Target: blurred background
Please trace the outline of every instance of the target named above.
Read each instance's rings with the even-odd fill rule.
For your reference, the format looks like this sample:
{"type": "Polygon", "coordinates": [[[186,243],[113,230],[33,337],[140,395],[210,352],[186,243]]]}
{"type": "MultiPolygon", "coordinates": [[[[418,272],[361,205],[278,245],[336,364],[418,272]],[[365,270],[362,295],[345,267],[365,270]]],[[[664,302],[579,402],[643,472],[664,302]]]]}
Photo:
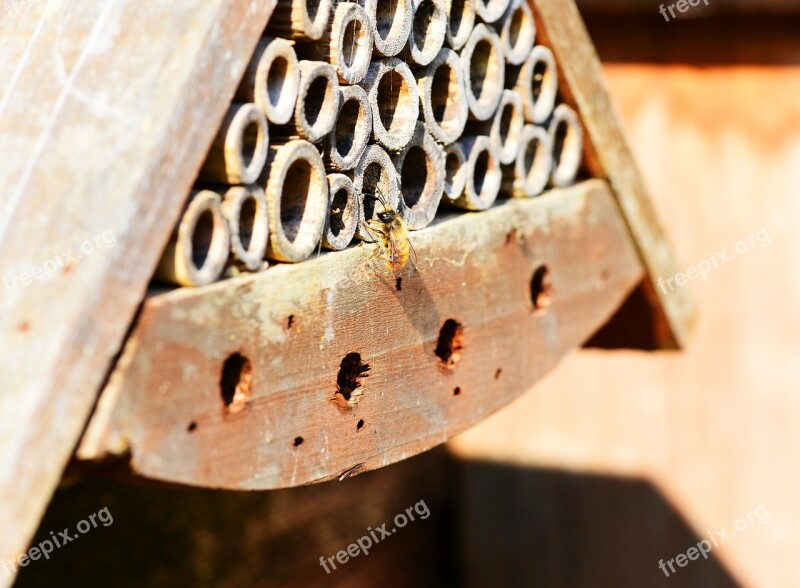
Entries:
{"type": "Polygon", "coordinates": [[[656,3],[642,0],[581,0],[579,4],[604,66],[610,94],[682,268],[687,268],[755,233],[770,236],[690,285],[698,303],[700,320],[689,350],[677,353],[579,351],[571,356],[546,379],[518,401],[440,450],[341,483],[252,495],[124,484],[84,476],[60,489],[41,527],[40,536],[69,525],[106,505],[116,523],[91,533],[20,575],[18,586],[48,585],[55,578],[84,585],[343,586],[659,586],[800,586],[800,475],[794,470],[800,450],[800,47],[800,2],[777,0],[710,0],[667,22],[656,3]],[[329,556],[422,499],[431,517],[412,523],[372,551],[328,575],[318,565],[319,556],[329,556]],[[717,543],[708,555],[665,574],[658,561],[672,559],[710,537],[717,543]]]}

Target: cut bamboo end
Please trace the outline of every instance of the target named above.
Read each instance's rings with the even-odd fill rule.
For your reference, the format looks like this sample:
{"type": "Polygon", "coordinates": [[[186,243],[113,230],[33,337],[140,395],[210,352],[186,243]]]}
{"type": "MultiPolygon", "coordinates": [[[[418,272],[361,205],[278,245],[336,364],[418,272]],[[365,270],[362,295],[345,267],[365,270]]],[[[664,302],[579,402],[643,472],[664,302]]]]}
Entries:
{"type": "MultiPolygon", "coordinates": [[[[353,172],[353,181],[356,192],[362,196],[361,221],[374,219],[381,208],[377,195],[378,189],[388,205],[395,211],[402,212],[400,204],[400,187],[397,173],[390,156],[384,149],[377,145],[372,144],[367,147],[353,172]]],[[[355,236],[362,240],[372,242],[374,238],[365,231],[360,221],[355,236]]]]}
{"type": "Polygon", "coordinates": [[[321,39],[328,24],[332,6],[332,0],[279,0],[276,4],[268,25],[268,30],[273,31],[276,36],[287,37],[295,39],[302,39],[317,40],[321,39]]]}
{"type": "Polygon", "coordinates": [[[339,111],[333,131],[328,135],[328,144],[325,151],[326,163],[334,170],[343,171],[352,169],[357,163],[367,145],[372,134],[373,119],[368,95],[361,86],[345,86],[340,89],[341,94],[339,111]]]}
{"type": "Polygon", "coordinates": [[[506,62],[512,65],[521,65],[530,54],[535,42],[536,34],[536,26],[532,11],[527,0],[512,0],[501,31],[501,41],[503,46],[506,62]]]}
{"type": "Polygon", "coordinates": [[[235,184],[248,184],[256,181],[263,169],[267,156],[269,139],[267,122],[259,107],[251,103],[246,104],[233,104],[228,111],[210,149],[199,175],[199,179],[204,182],[235,184]]]}
{"type": "Polygon", "coordinates": [[[457,140],[463,132],[468,116],[468,108],[464,75],[461,61],[457,53],[450,49],[445,48],[440,50],[435,59],[421,72],[418,82],[418,89],[426,127],[434,139],[444,144],[449,144],[457,140]]]}
{"type": "Polygon", "coordinates": [[[466,180],[466,157],[462,145],[458,141],[444,147],[445,157],[445,170],[444,195],[450,200],[455,200],[463,193],[466,180]]]}
{"type": "Polygon", "coordinates": [[[155,278],[183,286],[203,286],[214,282],[220,277],[225,267],[230,252],[230,236],[229,229],[221,210],[221,196],[211,190],[193,191],[187,206],[176,230],[167,246],[155,274],[155,278]]]}
{"type": "Polygon", "coordinates": [[[444,2],[444,0],[413,0],[413,10],[412,25],[405,51],[406,60],[417,66],[426,66],[435,59],[444,43],[446,31],[448,25],[444,2]]]}
{"type": "Polygon", "coordinates": [[[254,102],[259,106],[269,122],[280,125],[288,123],[292,118],[295,108],[299,83],[299,72],[298,61],[294,47],[289,40],[278,38],[261,38],[254,55],[237,90],[236,100],[240,102],[254,102]]]}
{"type": "Polygon", "coordinates": [[[266,190],[269,226],[269,243],[266,257],[285,262],[298,262],[307,258],[314,252],[322,235],[328,211],[328,184],[322,157],[312,144],[304,140],[292,140],[282,145],[274,146],[270,149],[269,173],[266,190]]]}
{"type": "Polygon", "coordinates": [[[268,241],[269,231],[267,205],[266,199],[263,189],[255,185],[230,187],[223,197],[221,207],[222,214],[229,225],[232,262],[237,268],[253,271],[262,269],[268,241]]]}
{"type": "Polygon", "coordinates": [[[333,129],[338,111],[340,98],[338,78],[336,71],[331,65],[323,62],[301,60],[299,64],[300,80],[294,118],[294,128],[298,136],[313,143],[319,142],[333,129]]]}
{"type": "Polygon", "coordinates": [[[488,136],[467,137],[461,140],[466,159],[465,170],[465,187],[463,193],[452,203],[457,207],[476,211],[488,209],[496,200],[500,190],[502,179],[502,174],[499,161],[488,136]]]}
{"type": "Polygon", "coordinates": [[[366,73],[371,61],[374,41],[372,22],[363,7],[357,4],[349,2],[341,2],[336,7],[328,39],[325,39],[327,48],[327,56],[331,64],[335,66],[341,81],[348,84],[355,84],[360,83],[366,73]]]}
{"type": "Polygon", "coordinates": [[[391,57],[397,55],[403,48],[407,42],[412,25],[412,0],[360,0],[372,22],[374,43],[374,51],[383,57],[391,57]]]}
{"type": "Polygon", "coordinates": [[[422,123],[417,123],[414,135],[406,148],[395,157],[394,162],[400,182],[402,214],[410,230],[419,230],[429,225],[434,218],[443,194],[445,179],[445,156],[443,150],[426,130],[422,123]]]}
{"type": "Polygon", "coordinates": [[[514,196],[533,197],[542,193],[545,189],[550,178],[552,169],[552,140],[546,129],[535,125],[526,125],[523,129],[519,153],[516,160],[515,169],[514,196]]]}
{"type": "Polygon", "coordinates": [[[583,130],[577,114],[574,110],[565,104],[561,104],[555,109],[548,133],[552,146],[553,158],[551,180],[552,185],[556,187],[566,187],[574,183],[582,163],[583,149],[583,130]]]}
{"type": "Polygon", "coordinates": [[[490,134],[490,138],[493,144],[499,160],[502,165],[509,165],[515,161],[520,150],[520,142],[523,129],[525,123],[521,98],[517,92],[510,90],[503,90],[501,100],[493,121],[490,134]]]}
{"type": "Polygon", "coordinates": [[[498,106],[504,86],[505,76],[505,60],[499,36],[489,27],[481,23],[475,27],[461,53],[461,57],[465,78],[467,101],[471,115],[475,120],[484,121],[492,117],[498,106]]]}
{"type": "Polygon", "coordinates": [[[525,117],[526,121],[537,124],[544,124],[550,117],[555,107],[558,89],[558,74],[555,59],[551,51],[544,46],[536,45],[520,70],[515,87],[522,98],[525,117]]]}
{"type": "Polygon", "coordinates": [[[419,116],[419,96],[416,81],[408,65],[395,57],[372,62],[363,84],[368,93],[373,120],[373,134],[377,142],[390,151],[399,151],[407,145],[414,132],[416,122],[419,116]]]}
{"type": "Polygon", "coordinates": [[[473,0],[445,0],[445,8],[448,24],[445,35],[446,41],[452,49],[458,51],[465,45],[472,31],[475,21],[475,13],[473,5],[473,0]]]}
{"type": "Polygon", "coordinates": [[[486,23],[493,23],[501,19],[506,12],[509,6],[510,0],[474,0],[475,13],[486,23]]]}
{"type": "Polygon", "coordinates": [[[336,251],[343,250],[352,242],[361,219],[361,200],[360,195],[356,190],[352,181],[349,177],[343,174],[336,173],[327,175],[330,202],[326,226],[323,235],[323,246],[328,249],[336,251]]]}

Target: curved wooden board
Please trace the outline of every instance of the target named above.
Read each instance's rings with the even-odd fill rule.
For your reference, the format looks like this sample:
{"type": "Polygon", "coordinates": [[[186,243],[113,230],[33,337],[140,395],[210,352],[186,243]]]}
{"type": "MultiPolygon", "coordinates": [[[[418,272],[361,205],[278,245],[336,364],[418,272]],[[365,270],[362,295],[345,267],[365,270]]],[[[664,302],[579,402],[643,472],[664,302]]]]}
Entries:
{"type": "Polygon", "coordinates": [[[644,273],[606,182],[594,180],[535,199],[509,201],[482,213],[454,215],[411,237],[418,259],[397,277],[372,258],[375,246],[363,246],[198,289],[184,289],[148,298],[79,449],[80,459],[102,459],[112,455],[128,455],[134,473],[161,480],[207,487],[263,489],[297,486],[351,475],[390,464],[429,449],[488,416],[530,387],[607,320],[644,273]],[[250,394],[235,413],[225,406],[221,390],[223,363],[236,352],[251,361],[250,394]],[[344,356],[356,352],[370,368],[347,404],[337,392],[337,378],[344,356]],[[463,325],[461,357],[452,369],[444,367],[436,353],[442,325],[450,318],[463,325]],[[550,307],[535,311],[531,297],[531,277],[542,264],[548,265],[552,287],[550,307]]]}

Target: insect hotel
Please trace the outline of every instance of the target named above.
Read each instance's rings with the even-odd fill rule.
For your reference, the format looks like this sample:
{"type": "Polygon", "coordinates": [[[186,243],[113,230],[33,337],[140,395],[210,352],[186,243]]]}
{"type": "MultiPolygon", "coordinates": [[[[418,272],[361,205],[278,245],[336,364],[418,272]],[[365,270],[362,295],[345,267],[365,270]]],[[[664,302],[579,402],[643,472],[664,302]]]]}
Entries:
{"type": "Polygon", "coordinates": [[[659,277],[674,275],[673,260],[610,106],[595,53],[572,0],[291,0],[151,1],[12,3],[3,40],[3,86],[0,90],[1,263],[4,280],[0,345],[3,380],[0,443],[2,559],[24,554],[67,464],[124,464],[126,475],[207,489],[268,490],[341,480],[421,454],[484,419],[536,384],[565,354],[585,344],[601,347],[675,348],[683,345],[691,331],[693,304],[684,292],[665,294],[653,286],[659,277]]]}

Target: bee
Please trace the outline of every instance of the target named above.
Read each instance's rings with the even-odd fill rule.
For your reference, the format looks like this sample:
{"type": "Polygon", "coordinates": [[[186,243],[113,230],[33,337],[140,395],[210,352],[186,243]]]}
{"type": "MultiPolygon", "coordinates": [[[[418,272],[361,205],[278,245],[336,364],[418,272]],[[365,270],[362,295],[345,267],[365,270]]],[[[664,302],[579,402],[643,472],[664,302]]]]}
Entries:
{"type": "Polygon", "coordinates": [[[400,213],[392,208],[380,190],[376,187],[376,194],[370,196],[380,204],[382,209],[376,212],[376,218],[362,221],[362,226],[378,245],[378,251],[386,262],[386,267],[396,273],[401,271],[407,264],[410,258],[416,259],[416,255],[410,242],[408,228],[400,213]]]}

